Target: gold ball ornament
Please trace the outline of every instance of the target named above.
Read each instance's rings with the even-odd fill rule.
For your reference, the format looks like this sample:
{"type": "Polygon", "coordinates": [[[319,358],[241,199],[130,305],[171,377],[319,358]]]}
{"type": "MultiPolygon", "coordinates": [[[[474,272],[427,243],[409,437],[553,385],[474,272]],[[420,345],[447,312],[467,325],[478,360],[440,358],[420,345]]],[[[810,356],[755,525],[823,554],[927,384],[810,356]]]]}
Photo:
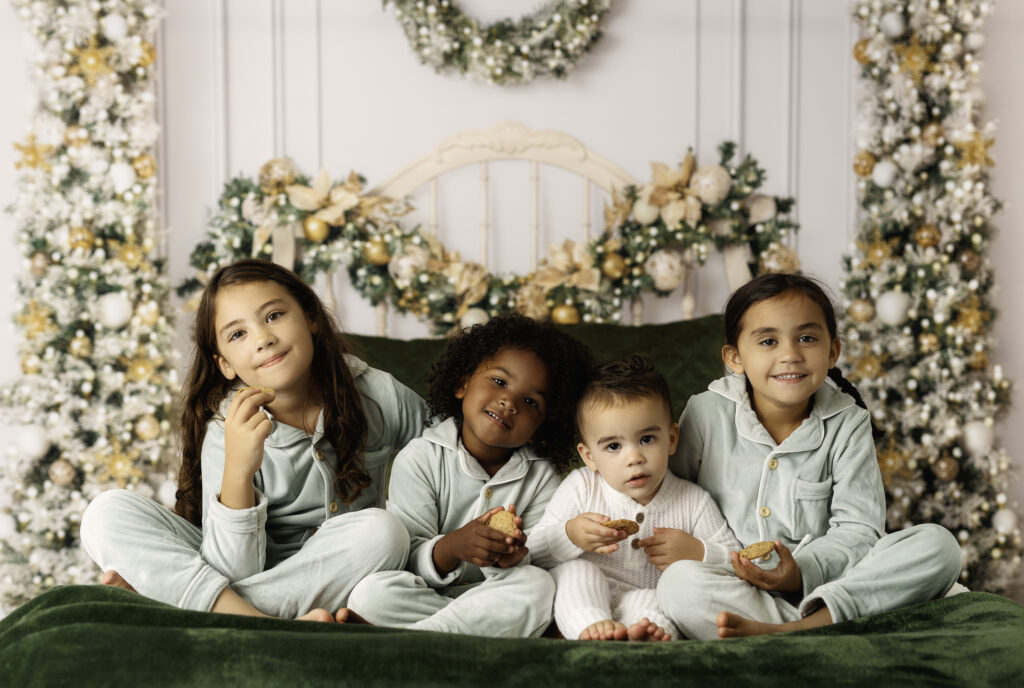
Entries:
{"type": "Polygon", "coordinates": [[[275,195],[282,193],[286,187],[294,182],[297,175],[297,170],[294,164],[289,158],[280,157],[270,159],[261,166],[258,177],[259,186],[266,194],[275,195]]]}
{"type": "Polygon", "coordinates": [[[920,351],[925,354],[929,354],[933,353],[939,349],[940,343],[938,336],[933,333],[922,333],[918,338],[918,343],[920,351]]]}
{"type": "Polygon", "coordinates": [[[913,237],[916,244],[922,248],[928,248],[936,246],[941,242],[942,235],[940,231],[936,226],[929,224],[923,224],[914,231],[913,237]]]}
{"type": "Polygon", "coordinates": [[[83,226],[75,226],[70,229],[68,237],[69,246],[72,250],[79,249],[88,250],[92,248],[95,240],[95,235],[90,228],[83,226]]]}
{"type": "Polygon", "coordinates": [[[955,459],[947,456],[939,459],[932,465],[932,471],[938,479],[948,482],[954,480],[957,476],[959,472],[959,465],[955,459]]]}
{"type": "Polygon", "coordinates": [[[869,43],[869,38],[864,38],[857,41],[853,49],[853,57],[860,65],[865,65],[872,61],[867,50],[869,43]]]}
{"type": "Polygon", "coordinates": [[[65,145],[69,147],[78,147],[83,146],[89,143],[89,133],[86,128],[78,125],[70,125],[65,130],[63,137],[65,145]]]}
{"type": "Polygon", "coordinates": [[[148,154],[142,154],[132,160],[132,165],[138,177],[142,179],[148,179],[155,175],[157,170],[154,158],[148,154]]]}
{"type": "Polygon", "coordinates": [[[862,324],[871,321],[875,315],[875,309],[873,304],[869,299],[859,298],[852,301],[847,309],[847,312],[852,320],[862,324]]]}
{"type": "Polygon", "coordinates": [[[977,253],[971,249],[964,249],[958,257],[958,261],[964,270],[969,273],[975,273],[981,265],[982,260],[978,253],[977,253]]]}
{"type": "Polygon", "coordinates": [[[160,305],[156,301],[148,300],[139,303],[135,309],[135,314],[145,325],[152,326],[159,320],[160,314],[160,305]]]}
{"type": "Polygon", "coordinates": [[[600,269],[605,276],[612,280],[619,280],[624,276],[626,269],[626,264],[624,259],[621,254],[615,252],[607,254],[601,263],[600,269]]]}
{"type": "Polygon", "coordinates": [[[40,251],[33,254],[30,260],[30,272],[37,277],[42,277],[45,273],[50,263],[49,256],[44,252],[40,251]]]}
{"type": "Polygon", "coordinates": [[[944,131],[942,126],[936,122],[931,122],[922,129],[921,136],[922,141],[929,145],[934,146],[938,144],[944,136],[944,131]]]}
{"type": "Polygon", "coordinates": [[[157,53],[156,47],[150,42],[143,41],[141,44],[141,54],[137,64],[142,67],[147,67],[151,65],[156,61],[157,53]]]}
{"type": "Polygon", "coordinates": [[[313,215],[308,215],[303,222],[303,230],[305,238],[311,242],[320,243],[324,241],[328,236],[330,229],[328,224],[323,220],[313,215]]]}
{"type": "Polygon", "coordinates": [[[50,466],[47,473],[48,477],[55,485],[62,486],[66,486],[72,483],[77,475],[77,471],[73,465],[65,459],[61,458],[53,462],[50,466]]]}
{"type": "Polygon", "coordinates": [[[160,424],[157,418],[151,414],[147,414],[138,418],[134,424],[134,431],[137,437],[144,441],[150,441],[156,439],[160,433],[160,424]]]}
{"type": "Polygon", "coordinates": [[[855,155],[853,163],[853,168],[856,174],[861,177],[866,177],[870,176],[876,163],[876,159],[874,155],[868,151],[860,151],[855,155]]]}
{"type": "Polygon", "coordinates": [[[88,336],[82,335],[77,335],[70,340],[68,347],[68,352],[75,357],[82,358],[88,357],[92,351],[92,343],[88,336]]]}
{"type": "Polygon", "coordinates": [[[971,368],[975,370],[984,370],[988,367],[989,361],[987,354],[983,351],[975,351],[969,358],[968,362],[971,368]]]}
{"type": "Polygon", "coordinates": [[[574,305],[563,304],[554,308],[551,313],[551,317],[552,321],[558,324],[576,324],[580,322],[580,314],[574,305]]]}
{"type": "Polygon", "coordinates": [[[760,272],[784,273],[789,274],[797,272],[800,266],[799,259],[796,252],[792,248],[785,246],[780,246],[768,250],[762,254],[759,260],[759,264],[760,272]]]}
{"type": "Polygon", "coordinates": [[[22,372],[26,375],[32,375],[39,374],[42,370],[40,360],[38,356],[33,354],[26,354],[21,359],[20,363],[22,372]]]}
{"type": "Polygon", "coordinates": [[[389,249],[387,243],[381,237],[374,237],[367,242],[364,248],[364,255],[366,259],[370,264],[378,266],[387,265],[391,258],[389,249]]]}

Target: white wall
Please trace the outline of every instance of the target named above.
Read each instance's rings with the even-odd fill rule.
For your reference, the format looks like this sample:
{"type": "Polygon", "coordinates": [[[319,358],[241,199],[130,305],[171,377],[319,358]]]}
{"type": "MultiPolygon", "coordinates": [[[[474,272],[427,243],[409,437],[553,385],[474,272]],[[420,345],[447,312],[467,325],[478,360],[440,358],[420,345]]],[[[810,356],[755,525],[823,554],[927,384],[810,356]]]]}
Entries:
{"type": "MultiPolygon", "coordinates": [[[[850,53],[855,34],[847,3],[804,0],[650,0],[616,3],[605,21],[605,36],[565,82],[541,80],[520,87],[497,87],[436,73],[416,61],[396,20],[374,0],[335,2],[318,0],[166,0],[168,14],[159,40],[160,92],[164,134],[160,162],[171,281],[176,283],[189,274],[188,255],[203,233],[206,215],[226,178],[241,172],[253,176],[266,158],[287,153],[309,174],[323,165],[338,179],[354,167],[374,185],[448,135],[513,119],[534,128],[566,130],[640,180],[649,179],[649,161],[676,163],[692,144],[701,163],[717,162],[717,144],[728,137],[756,156],[768,172],[767,193],[796,196],[797,242],[804,268],[836,285],[841,275],[840,259],[855,232],[856,201],[851,163],[855,64],[850,53]]],[[[994,193],[1008,203],[996,222],[1003,231],[991,251],[1001,289],[996,333],[1002,344],[993,357],[1013,380],[1024,381],[1024,312],[1014,302],[1024,290],[1024,273],[1016,264],[1024,246],[1020,231],[1024,213],[1015,201],[1024,173],[1024,100],[1017,66],[1023,62],[1024,3],[1001,2],[990,24],[984,74],[990,116],[1001,121],[995,149],[994,193]]],[[[9,68],[0,71],[0,129],[8,141],[21,141],[32,95],[20,25],[9,3],[0,3],[0,57],[9,68]]],[[[718,311],[726,295],[725,279],[714,256],[701,278],[698,311],[718,311]]],[[[484,0],[461,0],[460,7],[484,21],[536,7],[535,0],[495,3],[484,0]]],[[[349,331],[372,332],[371,309],[348,289],[338,308],[349,331]]],[[[0,276],[21,270],[10,215],[0,216],[0,276]]],[[[14,196],[13,146],[0,143],[0,203],[7,206],[14,196]]],[[[17,375],[17,334],[9,326],[0,342],[0,381],[17,375]]],[[[1024,462],[1024,423],[1002,422],[999,435],[1013,456],[1024,462]]],[[[675,303],[651,303],[657,320],[677,318],[675,303]]],[[[426,333],[423,325],[403,320],[394,331],[407,336],[426,333]]],[[[558,224],[557,199],[545,199],[546,225],[558,224]]],[[[0,298],[0,319],[11,320],[13,300],[0,298]]],[[[445,208],[451,226],[460,217],[458,208],[445,208]]],[[[1017,483],[1016,498],[1024,503],[1024,487],[1017,483]]],[[[547,228],[543,244],[558,237],[547,228]]]]}

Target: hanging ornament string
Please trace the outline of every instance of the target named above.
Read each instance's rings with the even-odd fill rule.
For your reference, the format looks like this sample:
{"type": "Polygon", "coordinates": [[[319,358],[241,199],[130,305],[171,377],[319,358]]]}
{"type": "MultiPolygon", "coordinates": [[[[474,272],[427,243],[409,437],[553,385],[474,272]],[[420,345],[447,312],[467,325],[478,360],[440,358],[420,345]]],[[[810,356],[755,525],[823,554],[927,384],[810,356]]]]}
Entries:
{"type": "Polygon", "coordinates": [[[565,77],[601,36],[600,22],[611,6],[611,0],[562,0],[545,4],[542,8],[517,20],[506,18],[490,24],[483,24],[468,16],[450,0],[391,0],[385,2],[385,8],[391,8],[405,31],[412,48],[422,63],[432,65],[437,72],[453,70],[476,79],[502,85],[527,83],[537,76],[565,77]]]}

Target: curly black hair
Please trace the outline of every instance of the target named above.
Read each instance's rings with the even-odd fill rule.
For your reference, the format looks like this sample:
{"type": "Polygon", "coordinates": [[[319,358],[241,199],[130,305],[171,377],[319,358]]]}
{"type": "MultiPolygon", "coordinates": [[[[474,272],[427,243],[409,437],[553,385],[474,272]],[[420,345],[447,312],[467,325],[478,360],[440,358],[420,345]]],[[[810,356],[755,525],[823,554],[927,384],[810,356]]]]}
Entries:
{"type": "Polygon", "coordinates": [[[545,418],[534,437],[534,448],[538,454],[551,460],[560,470],[568,467],[574,458],[576,438],[574,423],[575,409],[594,364],[593,356],[586,345],[549,323],[543,323],[522,315],[513,313],[497,316],[486,323],[467,328],[450,340],[440,357],[433,363],[428,378],[427,404],[432,415],[455,418],[460,427],[463,419],[461,400],[455,397],[456,391],[482,363],[495,357],[502,351],[509,349],[528,351],[538,356],[547,366],[552,383],[545,418]]]}

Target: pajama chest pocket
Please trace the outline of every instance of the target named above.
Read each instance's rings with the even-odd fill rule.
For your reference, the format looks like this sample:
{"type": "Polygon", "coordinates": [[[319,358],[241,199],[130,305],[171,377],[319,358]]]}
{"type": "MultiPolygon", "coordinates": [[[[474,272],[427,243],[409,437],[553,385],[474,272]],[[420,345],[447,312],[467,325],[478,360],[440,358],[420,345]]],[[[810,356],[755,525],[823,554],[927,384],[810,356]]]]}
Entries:
{"type": "Polygon", "coordinates": [[[798,532],[819,535],[823,534],[827,531],[832,491],[832,480],[816,482],[797,479],[794,490],[794,523],[798,532]]]}

